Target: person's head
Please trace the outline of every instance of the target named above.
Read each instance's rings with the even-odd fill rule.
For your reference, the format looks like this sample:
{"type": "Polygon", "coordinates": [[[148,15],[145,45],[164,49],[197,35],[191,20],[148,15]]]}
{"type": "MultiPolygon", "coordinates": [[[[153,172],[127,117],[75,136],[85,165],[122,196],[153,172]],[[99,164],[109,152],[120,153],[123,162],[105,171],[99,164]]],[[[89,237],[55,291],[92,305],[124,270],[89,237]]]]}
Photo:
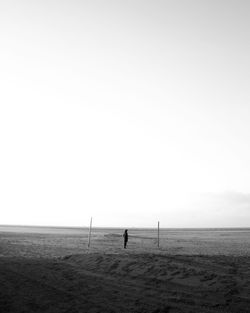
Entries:
{"type": "Polygon", "coordinates": [[[127,228],[126,230],[125,228],[125,232],[128,232],[127,228]]]}

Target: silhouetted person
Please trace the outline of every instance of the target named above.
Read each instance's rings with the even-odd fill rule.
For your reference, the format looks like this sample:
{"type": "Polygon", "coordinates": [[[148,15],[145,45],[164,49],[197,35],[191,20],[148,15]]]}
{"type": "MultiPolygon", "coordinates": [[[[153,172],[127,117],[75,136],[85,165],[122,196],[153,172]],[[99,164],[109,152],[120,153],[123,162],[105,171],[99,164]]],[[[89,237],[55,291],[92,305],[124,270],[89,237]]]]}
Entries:
{"type": "Polygon", "coordinates": [[[124,241],[124,248],[126,249],[127,244],[128,240],[128,231],[126,228],[123,235],[124,241]]]}

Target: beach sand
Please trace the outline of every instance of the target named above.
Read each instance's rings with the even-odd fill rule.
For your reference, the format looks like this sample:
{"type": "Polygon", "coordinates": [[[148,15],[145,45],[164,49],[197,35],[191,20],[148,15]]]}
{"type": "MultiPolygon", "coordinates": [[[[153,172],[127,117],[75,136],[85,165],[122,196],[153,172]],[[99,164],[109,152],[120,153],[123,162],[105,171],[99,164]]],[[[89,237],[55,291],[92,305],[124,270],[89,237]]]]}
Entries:
{"type": "Polygon", "coordinates": [[[121,230],[104,229],[94,230],[90,249],[87,249],[87,230],[76,229],[68,230],[45,230],[14,229],[0,228],[0,312],[22,313],[40,312],[53,313],[76,312],[124,312],[128,313],[179,312],[194,312],[201,313],[205,312],[246,313],[250,312],[250,261],[249,230],[233,231],[215,231],[208,230],[197,237],[198,230],[189,231],[167,230],[162,236],[160,249],[157,248],[153,230],[131,230],[128,249],[122,249],[122,241],[121,230]]]}

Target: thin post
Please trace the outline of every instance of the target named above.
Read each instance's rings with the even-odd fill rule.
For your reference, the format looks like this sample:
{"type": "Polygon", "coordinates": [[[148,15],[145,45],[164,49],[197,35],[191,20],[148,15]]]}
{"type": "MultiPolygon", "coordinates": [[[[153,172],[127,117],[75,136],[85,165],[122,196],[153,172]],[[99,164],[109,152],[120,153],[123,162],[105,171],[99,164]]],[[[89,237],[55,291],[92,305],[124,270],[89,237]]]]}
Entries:
{"type": "Polygon", "coordinates": [[[160,223],[158,220],[158,242],[157,240],[158,244],[158,249],[160,245],[160,223]]]}
{"type": "Polygon", "coordinates": [[[91,237],[92,222],[92,217],[91,216],[90,223],[89,231],[88,242],[88,249],[90,247],[91,237]]]}

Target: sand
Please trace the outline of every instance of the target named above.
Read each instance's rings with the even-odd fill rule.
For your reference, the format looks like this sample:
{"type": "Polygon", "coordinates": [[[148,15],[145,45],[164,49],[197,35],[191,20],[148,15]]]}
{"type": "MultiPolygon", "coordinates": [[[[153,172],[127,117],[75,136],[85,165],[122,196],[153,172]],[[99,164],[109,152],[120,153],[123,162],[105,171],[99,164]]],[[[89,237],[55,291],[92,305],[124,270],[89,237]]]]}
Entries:
{"type": "Polygon", "coordinates": [[[94,229],[90,250],[86,249],[87,239],[87,230],[77,229],[46,229],[20,229],[12,229],[0,228],[0,312],[24,312],[44,312],[59,313],[70,312],[127,312],[131,313],[150,312],[195,312],[199,313],[212,312],[229,312],[245,313],[250,312],[250,230],[227,231],[219,230],[215,231],[207,230],[202,233],[198,230],[189,231],[185,230],[169,230],[162,234],[161,247],[157,249],[154,230],[131,230],[130,235],[128,249],[124,250],[122,244],[121,229],[94,229]],[[223,238],[230,238],[229,242],[223,238]]]}

